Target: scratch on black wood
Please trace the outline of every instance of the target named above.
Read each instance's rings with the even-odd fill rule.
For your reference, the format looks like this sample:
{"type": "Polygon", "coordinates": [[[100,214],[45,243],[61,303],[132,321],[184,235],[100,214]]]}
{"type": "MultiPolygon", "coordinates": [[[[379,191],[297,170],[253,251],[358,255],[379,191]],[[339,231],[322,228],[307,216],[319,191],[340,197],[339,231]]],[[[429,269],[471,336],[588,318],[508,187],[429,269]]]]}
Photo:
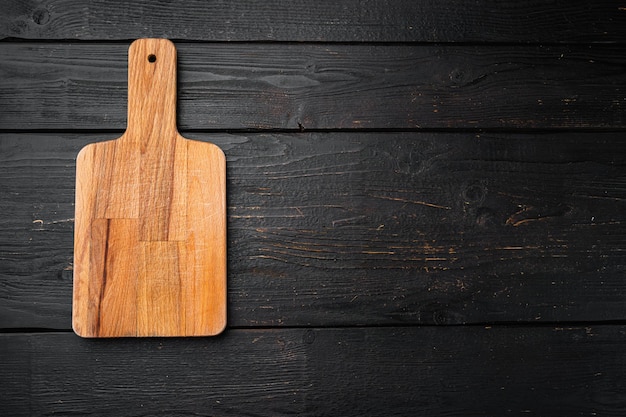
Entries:
{"type": "Polygon", "coordinates": [[[507,225],[518,226],[531,222],[545,220],[558,217],[562,217],[571,211],[570,207],[563,205],[555,207],[540,208],[534,207],[526,207],[510,216],[506,222],[507,225]]]}
{"type": "Polygon", "coordinates": [[[358,216],[353,217],[334,220],[332,222],[332,226],[334,227],[338,227],[357,223],[358,221],[366,219],[366,216],[362,215],[358,216]]]}
{"type": "Polygon", "coordinates": [[[444,206],[437,204],[427,202],[423,201],[413,200],[402,198],[386,196],[375,195],[371,195],[371,197],[386,200],[402,202],[429,207],[434,208],[446,210],[451,210],[452,208],[448,206],[444,206]]]}

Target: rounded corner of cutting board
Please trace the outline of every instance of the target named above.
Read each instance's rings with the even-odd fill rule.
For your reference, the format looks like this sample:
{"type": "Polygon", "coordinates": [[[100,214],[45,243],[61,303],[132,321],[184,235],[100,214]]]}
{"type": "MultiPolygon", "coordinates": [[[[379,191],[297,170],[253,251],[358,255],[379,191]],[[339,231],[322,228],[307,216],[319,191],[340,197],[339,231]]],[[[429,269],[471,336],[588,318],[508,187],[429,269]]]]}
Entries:
{"type": "Polygon", "coordinates": [[[78,336],[82,338],[88,338],[88,336],[84,333],[83,333],[82,329],[76,320],[77,319],[73,319],[72,324],[72,329],[74,333],[78,336]]]}
{"type": "Polygon", "coordinates": [[[79,152],[77,153],[76,160],[79,161],[83,160],[86,156],[93,148],[95,144],[94,143],[90,143],[81,148],[79,152]]]}
{"type": "Polygon", "coordinates": [[[176,47],[173,41],[169,39],[165,38],[140,38],[135,40],[130,44],[128,49],[129,55],[133,55],[134,49],[141,50],[141,48],[147,48],[152,49],[157,48],[161,50],[169,50],[169,52],[176,54],[176,47]]]}
{"type": "Polygon", "coordinates": [[[210,336],[217,336],[225,332],[225,331],[227,327],[227,323],[225,322],[223,326],[215,333],[210,336]]]}
{"type": "Polygon", "coordinates": [[[227,326],[227,320],[224,316],[224,319],[222,323],[220,323],[220,326],[215,328],[214,331],[206,335],[209,336],[217,336],[221,334],[226,330],[227,326]]]}
{"type": "Polygon", "coordinates": [[[163,43],[168,44],[172,46],[174,46],[174,42],[167,38],[155,38],[145,37],[143,38],[138,38],[131,42],[131,46],[136,44],[147,43],[163,43]]]}
{"type": "Polygon", "coordinates": [[[225,161],[226,157],[225,153],[221,147],[211,142],[207,142],[195,139],[192,139],[184,137],[178,133],[178,139],[186,141],[189,147],[205,147],[205,149],[210,149],[216,153],[219,158],[225,161]]]}

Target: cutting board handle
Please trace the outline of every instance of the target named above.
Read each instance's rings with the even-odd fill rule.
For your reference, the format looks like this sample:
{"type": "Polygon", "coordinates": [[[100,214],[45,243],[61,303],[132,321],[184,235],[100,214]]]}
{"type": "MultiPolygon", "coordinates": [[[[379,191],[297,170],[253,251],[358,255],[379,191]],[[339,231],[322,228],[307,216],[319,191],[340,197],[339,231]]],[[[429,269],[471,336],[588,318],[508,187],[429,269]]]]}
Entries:
{"type": "MultiPolygon", "coordinates": [[[[129,50],[128,87],[128,123],[127,130],[120,140],[138,141],[144,146],[150,146],[150,138],[159,137],[161,141],[169,139],[174,140],[178,134],[176,124],[176,49],[173,43],[166,39],[138,39],[132,43],[129,50]]],[[[161,146],[168,144],[160,143],[154,145],[161,146]]]]}

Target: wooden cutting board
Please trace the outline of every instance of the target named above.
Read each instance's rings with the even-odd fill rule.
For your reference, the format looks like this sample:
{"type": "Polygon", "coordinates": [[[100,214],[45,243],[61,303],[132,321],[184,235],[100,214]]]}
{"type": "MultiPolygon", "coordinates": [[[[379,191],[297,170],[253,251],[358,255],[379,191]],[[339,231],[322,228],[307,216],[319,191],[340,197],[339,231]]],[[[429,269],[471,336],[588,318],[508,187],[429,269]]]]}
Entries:
{"type": "Polygon", "coordinates": [[[223,152],[216,145],[184,139],[178,132],[176,126],[176,49],[170,41],[163,39],[141,39],[132,43],[129,50],[128,128],[117,140],[86,145],[77,156],[75,220],[73,309],[73,329],[79,335],[85,337],[160,336],[201,336],[219,334],[226,326],[226,237],[225,160],[223,152]]]}

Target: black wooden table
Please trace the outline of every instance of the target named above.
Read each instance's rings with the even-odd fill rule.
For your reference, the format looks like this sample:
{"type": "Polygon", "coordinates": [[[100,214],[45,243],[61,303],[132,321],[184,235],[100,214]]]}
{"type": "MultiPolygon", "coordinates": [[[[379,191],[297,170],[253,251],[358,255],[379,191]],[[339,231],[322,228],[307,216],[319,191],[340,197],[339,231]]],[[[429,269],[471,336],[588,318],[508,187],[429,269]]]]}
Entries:
{"type": "Polygon", "coordinates": [[[613,1],[470,1],[350,0],[321,2],[291,1],[189,1],[83,2],[75,0],[1,1],[0,15],[0,414],[13,416],[80,415],[125,416],[360,415],[489,416],[510,415],[626,416],[626,4],[613,1]],[[72,245],[75,155],[84,144],[118,137],[126,126],[127,48],[133,38],[164,37],[174,40],[179,54],[179,128],[185,137],[218,143],[228,159],[228,329],[216,338],[83,340],[71,332],[72,245]]]}

